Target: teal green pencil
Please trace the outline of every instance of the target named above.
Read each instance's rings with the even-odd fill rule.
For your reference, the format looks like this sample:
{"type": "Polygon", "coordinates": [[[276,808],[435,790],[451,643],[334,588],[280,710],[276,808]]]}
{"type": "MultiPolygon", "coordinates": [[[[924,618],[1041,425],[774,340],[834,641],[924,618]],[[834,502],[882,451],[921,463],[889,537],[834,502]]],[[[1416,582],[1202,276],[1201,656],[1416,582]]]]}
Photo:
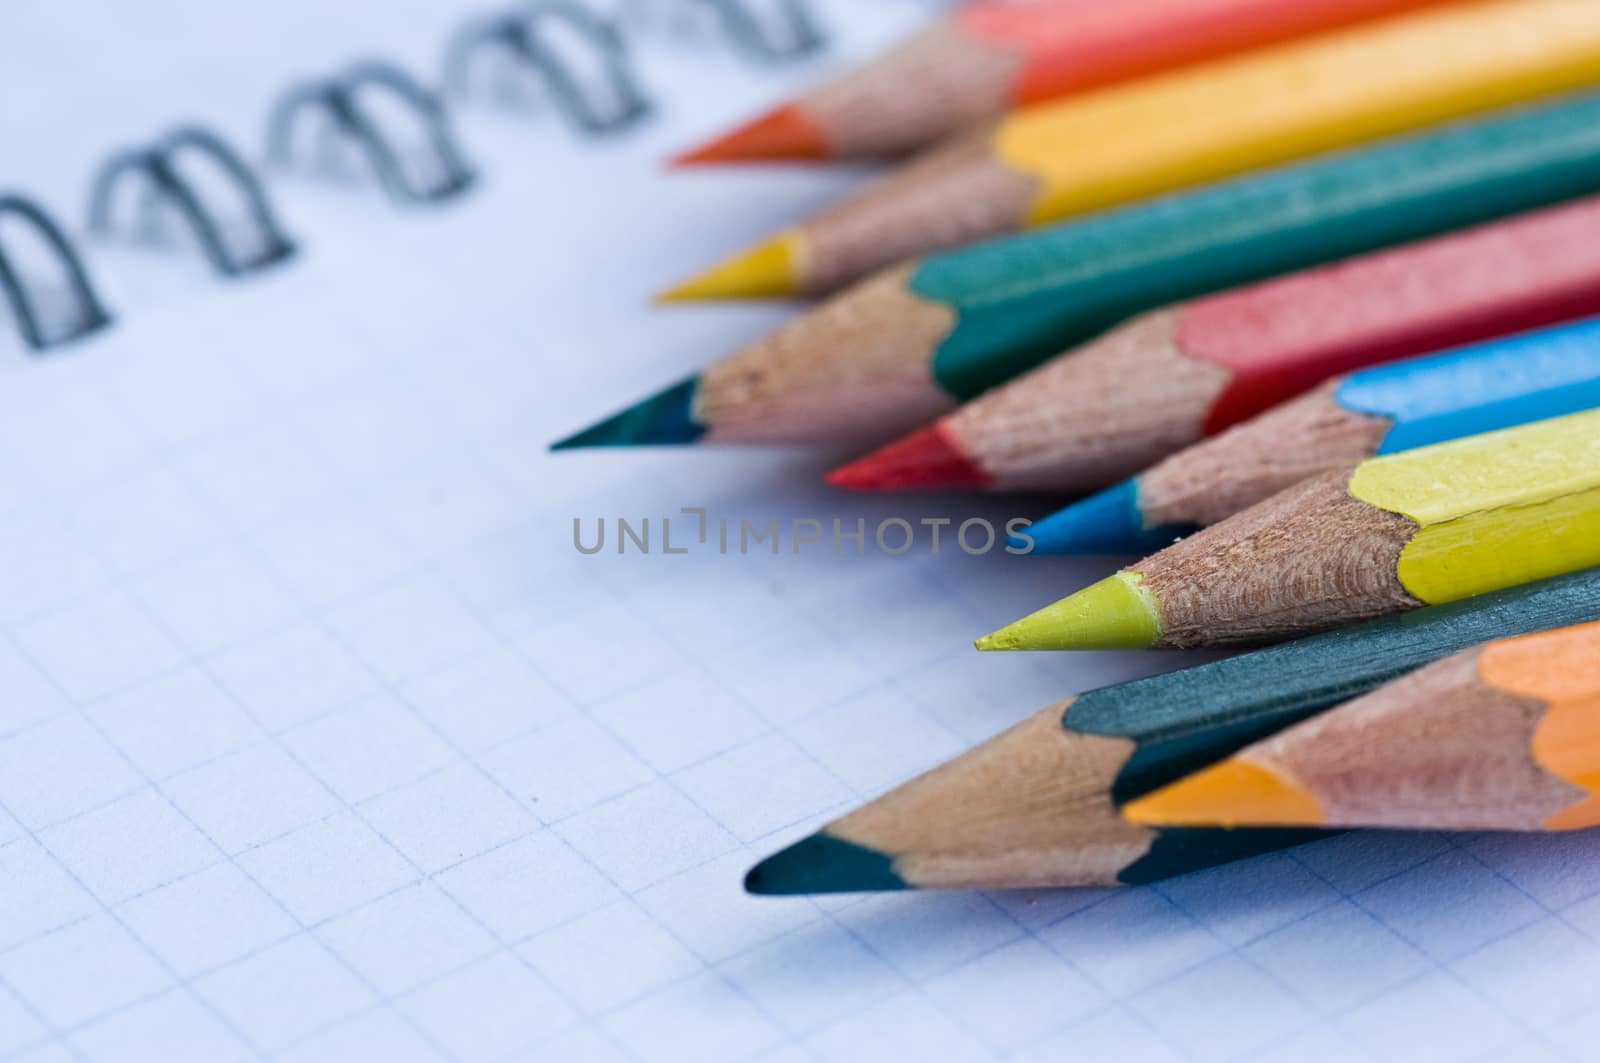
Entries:
{"type": "Polygon", "coordinates": [[[1586,93],[1461,123],[937,256],[880,274],[691,378],[555,445],[559,448],[649,444],[883,442],[1139,312],[1205,293],[1600,191],[1600,94],[1586,93]]]}
{"type": "Polygon", "coordinates": [[[1181,874],[1322,836],[1307,830],[1230,830],[1148,826],[1123,816],[1124,804],[1323,710],[1433,661],[1488,640],[1600,619],[1600,569],[1587,571],[1381,620],[1180,671],[1095,690],[1046,709],[1006,733],[862,807],[756,866],[746,878],[747,890],[765,895],[896,889],[1109,886],[1141,883],[1181,874]]]}

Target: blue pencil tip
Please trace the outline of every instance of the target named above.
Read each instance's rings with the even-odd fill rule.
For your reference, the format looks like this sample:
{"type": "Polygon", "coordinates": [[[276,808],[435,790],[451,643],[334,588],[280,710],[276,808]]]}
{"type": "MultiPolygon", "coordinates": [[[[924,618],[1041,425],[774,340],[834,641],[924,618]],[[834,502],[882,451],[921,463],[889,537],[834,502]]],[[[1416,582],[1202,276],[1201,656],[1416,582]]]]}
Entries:
{"type": "Polygon", "coordinates": [[[1030,526],[1026,533],[1034,542],[1032,553],[1044,555],[1075,555],[1086,556],[1143,554],[1161,549],[1191,529],[1178,526],[1146,528],[1139,508],[1137,480],[1130,479],[1055,512],[1030,526]]]}
{"type": "Polygon", "coordinates": [[[592,426],[552,444],[552,451],[597,447],[620,446],[681,445],[694,443],[705,433],[705,427],[692,419],[692,405],[699,377],[691,377],[648,398],[592,426]]]}

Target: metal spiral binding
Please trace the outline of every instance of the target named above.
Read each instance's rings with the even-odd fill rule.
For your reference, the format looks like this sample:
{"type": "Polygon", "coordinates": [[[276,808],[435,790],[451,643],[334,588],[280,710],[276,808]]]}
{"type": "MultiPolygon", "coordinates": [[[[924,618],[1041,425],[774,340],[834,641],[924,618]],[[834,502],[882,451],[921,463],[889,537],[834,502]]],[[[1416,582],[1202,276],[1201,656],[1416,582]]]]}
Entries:
{"type": "Polygon", "coordinates": [[[265,191],[255,174],[220,137],[200,127],[182,127],[168,134],[153,146],[119,153],[106,162],[96,176],[90,198],[89,231],[102,235],[111,232],[115,192],[130,176],[144,176],[152,190],[175,205],[187,221],[216,272],[226,276],[238,276],[285,261],[293,255],[296,248],[279,224],[265,191]],[[239,255],[229,245],[221,224],[177,165],[184,154],[207,159],[240,191],[258,239],[259,250],[254,255],[239,255]]]}
{"type": "Polygon", "coordinates": [[[30,200],[18,195],[2,195],[0,199],[0,218],[15,216],[24,219],[51,248],[65,271],[77,304],[80,319],[74,329],[59,335],[47,335],[35,301],[20,276],[11,258],[0,243],[0,281],[24,339],[30,349],[37,352],[74,340],[102,328],[112,320],[90,282],[83,263],[72,244],[44,210],[30,200]]]}
{"type": "Polygon", "coordinates": [[[698,0],[716,11],[729,38],[744,51],[757,58],[772,61],[790,60],[814,54],[825,45],[826,39],[804,0],[771,0],[766,6],[770,11],[770,16],[763,18],[751,0],[698,0]]]}
{"type": "Polygon", "coordinates": [[[291,161],[295,127],[304,114],[320,112],[328,117],[336,131],[358,145],[391,198],[403,204],[438,203],[455,197],[473,184],[476,176],[456,144],[445,109],[437,97],[396,66],[371,60],[354,66],[341,75],[297,86],[283,96],[270,115],[268,125],[268,159],[284,166],[291,161]],[[408,174],[399,154],[361,103],[363,93],[382,90],[411,110],[422,122],[430,148],[439,168],[440,178],[430,185],[417,184],[408,174]]]}
{"type": "Polygon", "coordinates": [[[812,54],[827,42],[804,0],[611,0],[610,6],[617,10],[619,21],[641,32],[651,32],[701,44],[715,34],[727,39],[748,56],[766,62],[786,61],[812,54]]]}
{"type": "MultiPolygon", "coordinates": [[[[292,163],[296,133],[306,115],[321,115],[333,133],[357,147],[391,199],[404,205],[446,202],[472,186],[477,175],[457,144],[442,100],[396,65],[368,60],[337,75],[292,86],[273,106],[267,121],[267,158],[278,166],[292,163]],[[371,93],[383,93],[419,119],[435,179],[420,179],[362,101],[371,93]]],[[[145,178],[147,192],[172,203],[184,217],[216,272],[229,277],[255,272],[293,257],[297,247],[281,226],[261,180],[223,139],[203,127],[187,126],[172,131],[151,146],[120,152],[106,161],[94,177],[89,204],[89,231],[102,234],[111,231],[117,191],[136,174],[145,178]],[[178,163],[189,156],[209,161],[239,192],[258,239],[253,252],[242,254],[229,244],[223,224],[178,163]]],[[[538,0],[527,7],[470,24],[449,43],[445,58],[446,83],[464,91],[473,59],[484,49],[498,49],[538,73],[569,120],[585,131],[600,134],[631,127],[652,112],[652,102],[638,80],[619,26],[578,0],[538,0]],[[557,22],[596,51],[604,84],[590,87],[546,35],[557,22]]],[[[44,210],[25,196],[0,194],[0,221],[14,215],[33,229],[61,265],[76,303],[77,319],[69,330],[47,335],[38,300],[0,240],[0,282],[27,346],[36,353],[97,331],[112,322],[75,247],[44,210]]],[[[719,24],[738,47],[761,60],[776,61],[811,54],[826,42],[803,0],[675,0],[684,11],[694,7],[719,24]]]]}
{"type": "Polygon", "coordinates": [[[599,134],[622,130],[635,124],[651,113],[652,105],[636,78],[623,36],[614,23],[580,4],[563,0],[546,0],[519,11],[498,15],[466,27],[452,40],[445,54],[445,78],[452,91],[465,92],[473,59],[486,47],[500,49],[541,76],[564,114],[583,131],[599,134]],[[579,76],[561,56],[546,35],[549,23],[561,22],[594,49],[602,62],[604,83],[600,92],[587,91],[579,76]]]}

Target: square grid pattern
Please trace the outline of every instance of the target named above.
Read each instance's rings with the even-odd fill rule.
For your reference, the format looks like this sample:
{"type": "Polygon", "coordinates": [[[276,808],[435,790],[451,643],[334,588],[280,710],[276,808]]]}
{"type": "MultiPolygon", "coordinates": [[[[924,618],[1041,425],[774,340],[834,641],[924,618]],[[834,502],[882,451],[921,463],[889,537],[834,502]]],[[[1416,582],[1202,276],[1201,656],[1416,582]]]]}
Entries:
{"type": "MultiPolygon", "coordinates": [[[[531,321],[524,280],[504,267],[532,230],[561,224],[541,192],[502,182],[437,226],[391,239],[357,264],[308,260],[281,280],[128,322],[77,356],[9,374],[0,403],[0,1059],[629,1060],[1436,1058],[1589,1058],[1599,1015],[1588,987],[1600,965],[1600,847],[1592,837],[1353,835],[1136,890],[753,900],[740,893],[751,861],[1068,692],[1181,662],[1107,655],[975,659],[964,640],[1093,575],[1087,567],[952,556],[581,557],[571,547],[572,518],[665,516],[688,504],[731,515],[882,517],[906,506],[819,492],[816,463],[768,455],[544,455],[543,446],[575,420],[642,390],[639,342],[682,340],[662,380],[699,360],[689,340],[720,333],[710,318],[662,328],[635,309],[640,294],[693,255],[617,266],[616,293],[531,321]],[[438,272],[465,272],[439,311],[438,272]],[[596,339],[598,316],[638,326],[596,339]]],[[[589,166],[640,173],[670,137],[589,166]]],[[[619,228],[649,226],[659,210],[639,191],[619,228]]]]}

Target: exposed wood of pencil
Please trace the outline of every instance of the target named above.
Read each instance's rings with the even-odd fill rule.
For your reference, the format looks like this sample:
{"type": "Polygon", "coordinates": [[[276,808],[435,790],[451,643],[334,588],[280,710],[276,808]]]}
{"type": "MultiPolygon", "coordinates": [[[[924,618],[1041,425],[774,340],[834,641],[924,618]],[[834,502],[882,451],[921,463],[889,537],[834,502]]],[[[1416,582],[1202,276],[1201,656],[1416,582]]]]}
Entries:
{"type": "Polygon", "coordinates": [[[701,377],[695,400],[695,417],[707,427],[707,442],[874,441],[948,412],[955,403],[931,376],[931,354],[956,322],[950,307],[918,297],[908,289],[909,267],[887,272],[853,288],[709,368],[701,377]]]}
{"type": "Polygon", "coordinates": [[[1414,608],[1423,604],[1405,589],[1397,574],[1400,553],[1418,529],[1414,520],[1353,499],[1348,492],[1349,467],[1317,476],[1148,558],[1136,566],[1145,587],[1160,605],[1162,616],[1160,647],[1259,643],[1414,608]]]}
{"type": "Polygon", "coordinates": [[[1180,309],[1150,313],[963,406],[941,422],[944,434],[987,472],[994,488],[1087,491],[1148,466],[1151,462],[1202,436],[1205,418],[1232,375],[1223,367],[1184,355],[1175,340],[1180,309]]]}
{"type": "Polygon", "coordinates": [[[817,295],[833,292],[892,263],[970,242],[972,233],[1003,233],[1021,228],[1041,186],[1036,178],[1007,167],[989,150],[993,124],[987,124],[931,149],[899,169],[891,179],[878,182],[860,194],[821,212],[808,223],[797,274],[803,295],[817,295]],[[903,223],[907,215],[922,220],[915,227],[903,223]]]}
{"type": "Polygon", "coordinates": [[[871,63],[802,97],[796,104],[820,129],[832,157],[843,159],[895,156],[911,153],[955,131],[1005,112],[1009,104],[1009,91],[1023,60],[1019,52],[962,33],[956,25],[943,21],[871,63]]]}
{"type": "Polygon", "coordinates": [[[1337,381],[1328,381],[1315,390],[1163,460],[1139,475],[1139,506],[1147,525],[1213,525],[1299,482],[1373,456],[1393,420],[1348,409],[1336,400],[1337,381]]]}
{"type": "Polygon", "coordinates": [[[1585,791],[1549,773],[1533,756],[1533,736],[1548,707],[1538,699],[1503,691],[1483,681],[1478,670],[1481,648],[1441,661],[1249,749],[1239,757],[1293,780],[1319,801],[1324,824],[1402,828],[1531,830],[1588,795],[1585,791]]]}
{"type": "Polygon", "coordinates": [[[1148,851],[1154,832],[1125,822],[1111,798],[1111,786],[1136,746],[1127,738],[1073,733],[1062,728],[1062,716],[1070,701],[1044,709],[971,752],[912,781],[828,826],[827,834],[893,856],[895,872],[916,888],[974,888],[1002,883],[1013,886],[1116,884],[1118,873],[1148,851]]]}

